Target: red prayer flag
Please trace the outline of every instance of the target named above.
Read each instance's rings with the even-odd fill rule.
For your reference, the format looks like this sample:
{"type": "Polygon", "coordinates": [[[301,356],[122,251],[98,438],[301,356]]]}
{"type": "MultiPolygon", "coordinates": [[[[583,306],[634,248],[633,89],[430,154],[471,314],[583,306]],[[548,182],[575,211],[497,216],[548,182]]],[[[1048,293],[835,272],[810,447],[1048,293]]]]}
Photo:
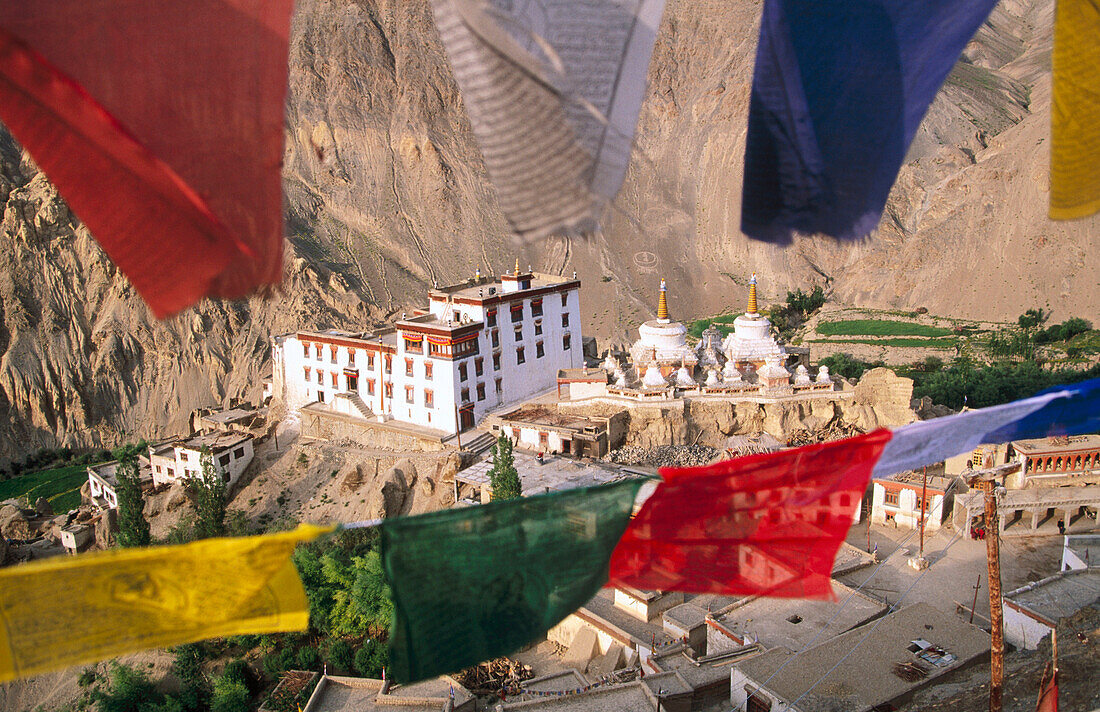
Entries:
{"type": "Polygon", "coordinates": [[[1053,668],[1052,664],[1048,663],[1043,673],[1040,684],[1040,689],[1036,712],[1057,712],[1058,708],[1057,670],[1053,668]]]}
{"type": "Polygon", "coordinates": [[[875,464],[891,434],[887,429],[861,436],[789,450],[724,461],[703,467],[661,469],[663,481],[627,528],[611,557],[609,586],[627,586],[644,589],[782,597],[831,598],[830,576],[836,553],[853,520],[875,464]]]}
{"type": "Polygon", "coordinates": [[[25,0],[0,3],[0,117],[159,318],[170,315],[207,296],[240,298],[262,285],[277,283],[282,271],[282,199],[280,171],[283,150],[288,36],[293,0],[25,0]]]}

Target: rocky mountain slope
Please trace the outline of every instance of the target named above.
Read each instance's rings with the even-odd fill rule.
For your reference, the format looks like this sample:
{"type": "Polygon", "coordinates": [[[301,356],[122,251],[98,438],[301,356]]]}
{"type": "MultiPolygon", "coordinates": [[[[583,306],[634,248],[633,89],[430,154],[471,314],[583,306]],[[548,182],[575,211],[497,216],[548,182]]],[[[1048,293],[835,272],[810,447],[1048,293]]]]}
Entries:
{"type": "Polygon", "coordinates": [[[674,316],[686,318],[740,307],[749,273],[757,270],[767,297],[813,283],[826,283],[839,302],[884,308],[926,307],[934,313],[985,319],[1010,318],[1031,306],[1044,306],[1056,315],[1097,318],[1100,218],[1057,224],[1045,220],[1053,0],[1004,0],[980,31],[928,114],[892,195],[882,226],[871,239],[851,245],[805,236],[786,249],[748,241],[738,233],[742,158],[759,4],[748,0],[670,0],[650,70],[650,95],[643,108],[636,155],[625,185],[600,234],[519,247],[510,244],[433,26],[427,0],[299,0],[292,38],[285,177],[289,239],[286,284],[280,294],[236,303],[207,303],[169,321],[156,322],[40,174],[5,133],[0,132],[0,419],[0,459],[46,443],[89,444],[179,431],[190,408],[257,392],[271,334],[300,326],[366,325],[421,302],[424,287],[471,275],[476,267],[497,272],[518,260],[549,272],[577,271],[585,283],[586,333],[623,340],[652,310],[659,278],[669,278],[674,316]]]}

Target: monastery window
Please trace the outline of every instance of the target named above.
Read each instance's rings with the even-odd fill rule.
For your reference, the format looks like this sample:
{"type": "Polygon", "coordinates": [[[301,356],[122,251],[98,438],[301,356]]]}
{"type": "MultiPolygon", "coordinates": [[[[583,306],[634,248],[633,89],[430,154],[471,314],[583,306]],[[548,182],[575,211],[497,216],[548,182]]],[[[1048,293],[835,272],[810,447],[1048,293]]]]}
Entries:
{"type": "Polygon", "coordinates": [[[386,354],[384,358],[384,364],[385,374],[392,374],[392,358],[391,354],[386,354]]]}
{"type": "Polygon", "coordinates": [[[499,348],[500,346],[499,331],[493,330],[491,334],[491,340],[492,348],[499,348]]]}
{"type": "Polygon", "coordinates": [[[334,345],[330,345],[329,349],[330,353],[330,363],[337,363],[337,347],[334,345]]]}
{"type": "Polygon", "coordinates": [[[331,384],[333,388],[338,388],[338,374],[332,371],[331,376],[331,384]]]}
{"type": "Polygon", "coordinates": [[[536,344],[536,358],[542,358],[544,355],[544,345],[542,341],[538,341],[536,344]]]}
{"type": "Polygon", "coordinates": [[[429,340],[428,351],[429,356],[449,356],[449,349],[442,344],[438,344],[429,340]]]}
{"type": "Polygon", "coordinates": [[[375,366],[375,359],[373,354],[367,353],[367,370],[374,370],[375,366]]]}
{"type": "Polygon", "coordinates": [[[469,388],[461,388],[461,403],[465,403],[469,401],[469,388]]]}
{"type": "Polygon", "coordinates": [[[486,396],[486,391],[484,383],[478,383],[476,388],[477,396],[477,400],[481,401],[485,400],[486,396]]]}
{"type": "Polygon", "coordinates": [[[1079,454],[1075,460],[1074,465],[1074,469],[1078,470],[1082,469],[1082,458],[1079,454]]]}
{"type": "Polygon", "coordinates": [[[511,319],[513,323],[522,321],[523,317],[523,301],[512,304],[510,308],[511,312],[511,319]]]}
{"type": "Polygon", "coordinates": [[[243,447],[242,447],[235,450],[232,455],[234,459],[239,459],[244,457],[245,452],[243,447]]]}
{"type": "Polygon", "coordinates": [[[569,324],[569,314],[570,313],[566,312],[561,314],[562,320],[561,318],[563,328],[568,328],[569,324]]]}
{"type": "Polygon", "coordinates": [[[405,348],[406,352],[419,354],[423,352],[423,336],[417,336],[413,337],[406,335],[404,338],[405,348]]]}
{"type": "Polygon", "coordinates": [[[406,403],[410,404],[414,404],[414,387],[410,385],[405,387],[406,403]]]}
{"type": "Polygon", "coordinates": [[[571,347],[571,333],[567,333],[563,335],[563,350],[569,351],[571,347]]]}
{"type": "Polygon", "coordinates": [[[468,377],[467,368],[467,364],[464,362],[460,363],[458,368],[459,372],[460,381],[466,381],[468,377]]]}
{"type": "Polygon", "coordinates": [[[469,338],[461,342],[454,344],[453,353],[456,358],[472,355],[478,353],[479,349],[479,343],[476,337],[472,338],[469,338]]]}
{"type": "Polygon", "coordinates": [[[315,359],[319,361],[322,360],[322,348],[319,343],[314,345],[315,355],[315,359]]]}
{"type": "Polygon", "coordinates": [[[311,372],[312,371],[311,367],[306,366],[304,369],[305,380],[308,382],[310,380],[311,372]]]}
{"type": "Polygon", "coordinates": [[[405,358],[405,367],[406,365],[405,374],[406,376],[411,377],[414,375],[413,364],[413,359],[409,358],[405,358]]]}
{"type": "Polygon", "coordinates": [[[483,358],[478,357],[474,360],[475,368],[475,375],[480,376],[484,374],[484,369],[483,358]]]}
{"type": "Polygon", "coordinates": [[[543,300],[540,298],[531,300],[531,309],[533,317],[541,317],[543,314],[543,300]]]}
{"type": "Polygon", "coordinates": [[[521,364],[525,363],[524,347],[520,346],[522,347],[517,347],[516,354],[517,360],[517,364],[521,364]]]}
{"type": "Polygon", "coordinates": [[[489,309],[486,313],[486,322],[488,327],[496,327],[497,323],[497,309],[489,309]]]}
{"type": "Polygon", "coordinates": [[[899,506],[899,495],[898,491],[892,490],[886,490],[884,494],[884,504],[892,506],[899,506]]]}
{"type": "Polygon", "coordinates": [[[1063,463],[1063,459],[1059,456],[1055,461],[1055,470],[1060,471],[1064,469],[1063,463]]]}
{"type": "Polygon", "coordinates": [[[174,469],[170,467],[168,467],[166,471],[166,474],[171,477],[175,476],[174,475],[174,469]]]}
{"type": "Polygon", "coordinates": [[[568,296],[568,292],[562,292],[561,295],[561,306],[566,308],[567,304],[568,296]]]}
{"type": "Polygon", "coordinates": [[[162,473],[162,467],[161,465],[157,465],[156,468],[156,472],[158,473],[162,473]]]}
{"type": "Polygon", "coordinates": [[[323,373],[320,369],[316,373],[316,382],[319,384],[323,384],[323,373]]]}
{"type": "Polygon", "coordinates": [[[220,456],[218,462],[223,467],[227,467],[230,462],[230,453],[225,453],[227,454],[220,456]]]}
{"type": "Polygon", "coordinates": [[[348,352],[348,366],[351,367],[355,365],[355,359],[356,351],[354,348],[350,348],[348,352]]]}
{"type": "Polygon", "coordinates": [[[429,389],[425,389],[424,394],[424,406],[427,408],[434,408],[434,392],[429,389]]]}
{"type": "Polygon", "coordinates": [[[536,336],[543,334],[543,328],[541,319],[535,322],[534,327],[534,332],[536,336]]]}
{"type": "Polygon", "coordinates": [[[309,358],[309,346],[310,346],[308,342],[302,342],[303,353],[303,357],[307,359],[309,358]]]}
{"type": "Polygon", "coordinates": [[[501,370],[501,357],[499,353],[494,353],[492,357],[494,370],[497,371],[501,370]]]}
{"type": "Polygon", "coordinates": [[[495,389],[498,396],[502,393],[502,379],[498,377],[495,380],[495,389]]]}
{"type": "Polygon", "coordinates": [[[549,434],[544,431],[539,431],[539,444],[540,448],[547,449],[549,448],[549,434]]]}
{"type": "Polygon", "coordinates": [[[432,380],[433,376],[433,370],[434,364],[430,361],[425,361],[425,380],[432,380]]]}
{"type": "Polygon", "coordinates": [[[188,452],[184,451],[181,454],[181,460],[185,462],[189,461],[190,459],[190,455],[188,452]]]}
{"type": "Polygon", "coordinates": [[[368,379],[366,382],[368,396],[369,395],[373,396],[375,393],[375,381],[372,379],[368,379]]]}
{"type": "Polygon", "coordinates": [[[384,384],[384,397],[393,399],[393,382],[388,382],[384,384]]]}
{"type": "Polygon", "coordinates": [[[517,342],[522,341],[523,335],[522,325],[516,325],[514,328],[514,340],[517,342]]]}

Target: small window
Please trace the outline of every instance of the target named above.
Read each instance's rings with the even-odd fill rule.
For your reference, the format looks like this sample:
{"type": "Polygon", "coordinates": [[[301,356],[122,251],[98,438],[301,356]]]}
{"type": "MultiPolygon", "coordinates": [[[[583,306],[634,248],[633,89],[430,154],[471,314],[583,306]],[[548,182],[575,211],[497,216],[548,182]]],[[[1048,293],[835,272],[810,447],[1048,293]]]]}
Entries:
{"type": "Polygon", "coordinates": [[[514,341],[518,342],[523,340],[523,334],[522,325],[517,325],[514,329],[514,341]]]}
{"type": "Polygon", "coordinates": [[[536,344],[536,358],[542,358],[544,355],[544,346],[542,341],[538,341],[536,344]]]}
{"type": "Polygon", "coordinates": [[[372,371],[375,367],[375,359],[373,354],[367,353],[367,369],[372,371]]]}
{"type": "Polygon", "coordinates": [[[561,306],[566,308],[568,299],[568,294],[567,292],[563,292],[562,294],[561,292],[561,306]]]}
{"type": "Polygon", "coordinates": [[[410,404],[414,403],[414,386],[405,386],[406,396],[406,403],[410,404]]]}
{"type": "Polygon", "coordinates": [[[338,388],[338,374],[335,372],[331,372],[331,384],[333,388],[338,388]]]}
{"type": "Polygon", "coordinates": [[[561,318],[563,328],[567,328],[569,325],[569,315],[567,311],[561,315],[562,319],[561,318]]]}
{"type": "Polygon", "coordinates": [[[433,369],[434,365],[432,361],[426,360],[424,365],[425,369],[425,379],[432,380],[433,376],[433,369]]]}
{"type": "Polygon", "coordinates": [[[348,366],[355,366],[355,359],[356,353],[355,349],[349,349],[348,366]]]}
{"type": "Polygon", "coordinates": [[[516,352],[517,364],[521,364],[525,363],[524,347],[517,347],[516,352]]]}
{"type": "Polygon", "coordinates": [[[245,451],[243,447],[236,449],[233,453],[233,458],[238,459],[243,458],[245,454],[245,451]]]}
{"type": "Polygon", "coordinates": [[[424,404],[426,408],[434,408],[434,392],[429,389],[425,389],[424,394],[424,404]]]}
{"type": "Polygon", "coordinates": [[[563,335],[563,350],[568,351],[571,347],[571,334],[567,333],[563,335]]]}
{"type": "Polygon", "coordinates": [[[468,377],[467,368],[467,364],[464,362],[460,363],[458,368],[459,372],[460,381],[466,381],[468,377]]]}
{"type": "Polygon", "coordinates": [[[310,346],[308,342],[304,342],[302,343],[303,351],[303,357],[308,359],[309,357],[309,346],[310,346]]]}
{"type": "Polygon", "coordinates": [[[315,344],[314,347],[315,359],[319,361],[322,360],[322,348],[320,344],[315,344]]]}
{"type": "Polygon", "coordinates": [[[534,332],[536,336],[541,335],[543,332],[542,320],[537,320],[534,325],[534,332]]]}
{"type": "Polygon", "coordinates": [[[230,464],[230,455],[231,454],[227,453],[221,456],[220,456],[218,461],[221,466],[226,467],[230,464]]]}
{"type": "Polygon", "coordinates": [[[477,396],[477,400],[481,401],[485,400],[486,396],[486,391],[484,383],[478,383],[476,388],[477,396]]]}
{"type": "Polygon", "coordinates": [[[393,382],[388,382],[384,384],[384,397],[393,399],[393,382]]]}
{"type": "Polygon", "coordinates": [[[461,402],[464,403],[469,402],[469,388],[461,388],[461,402]]]}
{"type": "Polygon", "coordinates": [[[532,316],[537,317],[541,317],[543,313],[542,303],[542,299],[541,298],[537,299],[533,299],[531,302],[531,306],[532,316]]]}
{"type": "Polygon", "coordinates": [[[222,478],[224,483],[229,483],[231,478],[230,473],[226,472],[227,473],[223,473],[222,478]]]}
{"type": "Polygon", "coordinates": [[[316,382],[319,384],[323,385],[323,373],[320,369],[316,373],[316,382]]]}
{"type": "Polygon", "coordinates": [[[549,445],[549,433],[540,430],[539,435],[539,444],[540,448],[544,449],[548,449],[549,445]]]}
{"type": "Polygon", "coordinates": [[[181,453],[181,459],[185,462],[189,461],[190,459],[190,454],[185,451],[181,453]]]}
{"type": "Polygon", "coordinates": [[[483,358],[475,358],[475,375],[479,376],[483,375],[484,369],[483,358]]]}
{"type": "Polygon", "coordinates": [[[337,363],[337,347],[331,344],[329,348],[330,352],[330,363],[337,363]]]}
{"type": "Polygon", "coordinates": [[[367,394],[373,396],[375,393],[375,382],[373,379],[369,379],[366,381],[367,389],[367,394]]]}
{"type": "Polygon", "coordinates": [[[494,353],[492,357],[493,363],[493,367],[495,371],[501,371],[501,357],[499,353],[494,353]]]}
{"type": "Polygon", "coordinates": [[[511,320],[513,323],[517,322],[521,322],[523,318],[523,306],[522,302],[511,305],[511,320]]]}
{"type": "Polygon", "coordinates": [[[305,379],[308,383],[311,377],[312,368],[307,366],[308,367],[304,367],[304,371],[305,379]]]}
{"type": "Polygon", "coordinates": [[[492,348],[499,348],[500,344],[499,331],[495,330],[491,333],[491,338],[492,348]]]}
{"type": "Polygon", "coordinates": [[[497,324],[497,309],[489,309],[486,313],[486,322],[488,327],[495,327],[497,324]]]}
{"type": "Polygon", "coordinates": [[[409,358],[405,358],[405,365],[406,367],[405,372],[406,377],[412,377],[414,372],[413,369],[413,359],[409,358]]]}
{"type": "Polygon", "coordinates": [[[392,373],[392,354],[386,354],[384,360],[385,369],[385,373],[388,374],[392,373]]]}
{"type": "Polygon", "coordinates": [[[162,473],[162,467],[161,465],[157,465],[156,468],[156,472],[158,473],[162,473]]]}
{"type": "Polygon", "coordinates": [[[884,494],[884,503],[887,505],[898,506],[899,502],[899,495],[898,491],[894,490],[886,490],[884,494]]]}
{"type": "Polygon", "coordinates": [[[502,378],[495,378],[495,390],[499,396],[502,392],[502,378]]]}

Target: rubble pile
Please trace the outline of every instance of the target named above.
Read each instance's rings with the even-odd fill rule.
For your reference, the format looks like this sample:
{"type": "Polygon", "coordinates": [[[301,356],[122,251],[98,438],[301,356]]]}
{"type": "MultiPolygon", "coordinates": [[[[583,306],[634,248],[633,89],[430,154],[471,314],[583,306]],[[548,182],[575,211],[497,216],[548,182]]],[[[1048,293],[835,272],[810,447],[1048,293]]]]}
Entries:
{"type": "Polygon", "coordinates": [[[856,426],[844,422],[837,420],[825,427],[812,430],[802,429],[793,431],[787,441],[787,447],[794,447],[838,440],[863,434],[863,430],[856,426]]]}
{"type": "Polygon", "coordinates": [[[461,685],[473,693],[482,695],[497,693],[506,686],[510,687],[533,677],[532,667],[504,657],[481,663],[453,676],[461,685]]]}
{"type": "Polygon", "coordinates": [[[663,445],[649,448],[634,446],[626,446],[609,453],[606,459],[612,463],[624,465],[636,465],[652,467],[685,467],[705,465],[714,461],[721,454],[718,449],[704,445],[663,445]]]}

